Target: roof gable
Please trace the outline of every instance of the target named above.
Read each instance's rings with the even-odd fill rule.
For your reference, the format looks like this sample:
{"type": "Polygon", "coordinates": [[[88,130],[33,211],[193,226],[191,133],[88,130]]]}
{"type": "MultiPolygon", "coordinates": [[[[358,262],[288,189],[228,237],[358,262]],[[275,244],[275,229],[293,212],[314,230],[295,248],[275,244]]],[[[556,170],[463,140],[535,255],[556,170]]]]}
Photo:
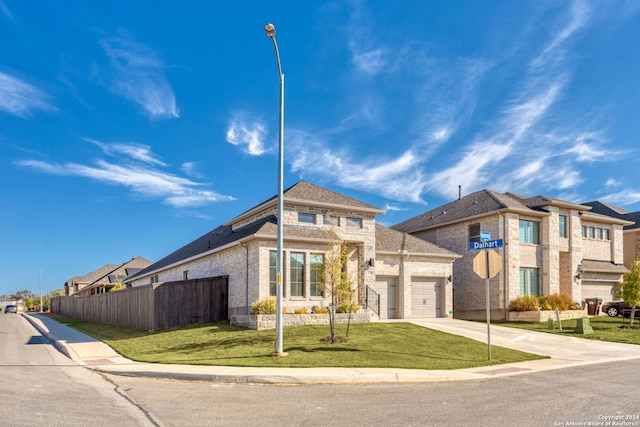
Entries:
{"type": "MultiPolygon", "coordinates": [[[[371,205],[303,180],[290,187],[283,191],[283,204],[296,204],[312,206],[323,208],[332,208],[344,210],[364,212],[376,215],[384,213],[384,211],[371,205]]],[[[232,226],[260,212],[276,206],[278,196],[274,196],[246,211],[224,224],[232,226]]]]}

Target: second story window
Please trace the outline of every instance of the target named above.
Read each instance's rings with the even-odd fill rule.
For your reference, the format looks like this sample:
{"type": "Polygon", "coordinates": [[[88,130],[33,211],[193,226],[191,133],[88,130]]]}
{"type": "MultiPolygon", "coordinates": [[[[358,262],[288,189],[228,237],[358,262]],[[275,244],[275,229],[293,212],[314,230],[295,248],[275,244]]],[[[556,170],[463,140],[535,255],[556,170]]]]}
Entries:
{"type": "Polygon", "coordinates": [[[340,218],[339,216],[331,215],[324,215],[323,218],[323,224],[328,225],[339,226],[340,224],[340,218]]]}
{"type": "Polygon", "coordinates": [[[539,223],[537,222],[525,220],[519,220],[519,234],[520,242],[523,243],[539,244],[539,223]]]}
{"type": "Polygon", "coordinates": [[[608,229],[604,229],[603,232],[603,236],[604,240],[610,240],[610,230],[608,229]]]}
{"type": "Polygon", "coordinates": [[[567,230],[567,216],[565,215],[560,215],[559,218],[559,237],[564,238],[568,237],[567,230]]]}
{"type": "Polygon", "coordinates": [[[346,220],[346,224],[348,227],[361,228],[362,228],[362,219],[360,218],[347,218],[346,220]]]}
{"type": "Polygon", "coordinates": [[[306,223],[315,224],[316,217],[315,214],[305,213],[298,213],[298,222],[301,223],[306,223]]]}
{"type": "Polygon", "coordinates": [[[468,226],[469,243],[476,242],[480,241],[480,224],[478,223],[476,224],[472,224],[468,226]]]}

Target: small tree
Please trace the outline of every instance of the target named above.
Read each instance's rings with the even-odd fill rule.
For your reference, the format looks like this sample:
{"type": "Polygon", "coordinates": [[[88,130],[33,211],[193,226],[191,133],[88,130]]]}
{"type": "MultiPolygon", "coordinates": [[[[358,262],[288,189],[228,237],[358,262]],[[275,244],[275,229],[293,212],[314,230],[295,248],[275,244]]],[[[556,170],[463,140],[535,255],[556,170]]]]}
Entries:
{"type": "Polygon", "coordinates": [[[332,343],[336,342],[335,327],[335,319],[336,307],[342,300],[346,299],[351,300],[352,292],[352,282],[347,270],[348,252],[348,246],[346,242],[337,239],[333,228],[328,231],[329,241],[325,257],[324,266],[321,276],[321,284],[326,296],[331,297],[331,305],[329,310],[330,330],[330,339],[332,343]]]}
{"type": "Polygon", "coordinates": [[[115,292],[126,288],[126,285],[119,280],[117,280],[113,287],[112,287],[107,291],[110,292],[115,292]]]}
{"type": "Polygon", "coordinates": [[[631,270],[624,274],[617,296],[622,299],[631,306],[630,325],[631,327],[633,324],[636,308],[636,306],[640,305],[640,261],[636,261],[631,270]]]}

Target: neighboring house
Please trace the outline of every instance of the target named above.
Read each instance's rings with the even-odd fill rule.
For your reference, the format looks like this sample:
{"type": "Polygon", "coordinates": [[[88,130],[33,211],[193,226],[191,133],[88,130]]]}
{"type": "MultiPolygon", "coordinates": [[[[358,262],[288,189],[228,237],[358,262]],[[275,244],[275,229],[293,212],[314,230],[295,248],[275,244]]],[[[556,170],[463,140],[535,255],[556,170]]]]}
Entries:
{"type": "MultiPolygon", "coordinates": [[[[322,289],[319,268],[324,265],[326,251],[330,242],[343,241],[348,244],[348,260],[346,268],[356,290],[355,299],[363,307],[368,295],[380,294],[380,318],[446,317],[452,308],[451,278],[453,261],[460,256],[454,253],[400,232],[376,224],[376,219],[383,211],[375,207],[302,180],[283,192],[283,252],[283,307],[290,312],[300,307],[326,306],[329,301],[322,289]]],[[[273,297],[276,293],[276,264],[277,198],[274,197],[254,207],[174,252],[145,269],[127,278],[126,282],[135,287],[147,284],[228,276],[228,310],[230,316],[251,314],[251,303],[273,297]]]]}
{"type": "Polygon", "coordinates": [[[121,264],[108,264],[95,271],[81,277],[76,276],[66,282],[64,286],[64,296],[82,296],[98,294],[107,292],[119,282],[124,283],[125,278],[138,272],[152,264],[152,262],[142,257],[137,256],[121,264]]]}
{"type": "Polygon", "coordinates": [[[486,319],[485,280],[473,273],[473,258],[480,252],[468,250],[470,242],[479,241],[481,231],[490,233],[492,239],[503,239],[505,247],[496,251],[501,255],[502,269],[490,282],[491,318],[504,320],[509,302],[522,295],[534,295],[567,294],[576,302],[581,303],[587,298],[613,299],[622,274],[627,270],[623,264],[623,227],[633,224],[627,220],[590,212],[591,207],[543,196],[527,197],[511,193],[500,193],[489,190],[480,190],[391,227],[411,234],[465,256],[454,263],[454,317],[465,319],[486,319]]]}
{"type": "Polygon", "coordinates": [[[633,224],[624,227],[624,264],[627,268],[631,269],[634,263],[640,259],[640,211],[634,212],[630,212],[614,206],[597,201],[589,202],[582,204],[592,207],[591,212],[593,212],[614,217],[633,222],[633,224]]]}

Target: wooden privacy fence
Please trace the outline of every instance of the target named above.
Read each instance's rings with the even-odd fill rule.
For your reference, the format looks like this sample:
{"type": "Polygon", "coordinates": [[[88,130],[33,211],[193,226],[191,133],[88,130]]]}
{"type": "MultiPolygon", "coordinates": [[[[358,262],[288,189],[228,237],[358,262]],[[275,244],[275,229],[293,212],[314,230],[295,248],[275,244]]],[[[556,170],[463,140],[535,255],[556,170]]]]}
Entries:
{"type": "Polygon", "coordinates": [[[119,291],[87,296],[64,296],[51,299],[51,312],[64,314],[80,320],[124,326],[147,330],[158,330],[195,323],[228,320],[228,276],[218,277],[148,285],[124,289],[119,291]]]}

